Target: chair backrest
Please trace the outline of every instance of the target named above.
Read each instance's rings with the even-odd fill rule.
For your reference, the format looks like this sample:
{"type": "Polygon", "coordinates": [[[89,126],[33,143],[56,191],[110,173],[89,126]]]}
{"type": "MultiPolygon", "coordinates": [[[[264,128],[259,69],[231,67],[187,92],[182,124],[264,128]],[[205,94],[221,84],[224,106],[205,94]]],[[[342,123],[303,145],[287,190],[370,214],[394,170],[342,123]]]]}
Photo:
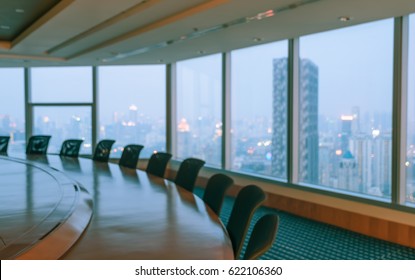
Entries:
{"type": "Polygon", "coordinates": [[[8,145],[10,137],[11,136],[0,136],[0,154],[7,154],[8,145]]]}
{"type": "Polygon", "coordinates": [[[125,146],[121,157],[119,161],[119,165],[122,166],[136,169],[140,153],[144,146],[140,145],[131,144],[126,146],[125,146]]]}
{"type": "Polygon", "coordinates": [[[205,161],[199,159],[193,158],[187,158],[181,163],[175,178],[175,184],[176,184],[186,189],[191,192],[193,192],[194,186],[200,170],[204,165],[205,161]]]}
{"type": "Polygon", "coordinates": [[[255,185],[248,185],[241,190],[238,194],[235,200],[229,219],[227,226],[227,230],[231,240],[234,252],[235,259],[238,259],[241,251],[250,222],[255,211],[261,204],[266,198],[264,191],[255,185]]]}
{"type": "Polygon", "coordinates": [[[277,215],[273,214],[267,214],[259,219],[256,223],[252,232],[247,246],[244,255],[243,259],[248,260],[252,260],[256,259],[262,255],[272,246],[277,234],[279,219],[277,215]]]}
{"type": "Polygon", "coordinates": [[[168,163],[172,156],[170,153],[160,152],[158,152],[153,154],[150,158],[147,166],[146,171],[151,174],[160,177],[164,177],[164,174],[168,163]]]}
{"type": "Polygon", "coordinates": [[[47,152],[48,147],[51,136],[47,135],[35,135],[30,137],[27,146],[26,150],[26,154],[38,154],[45,155],[47,152]]]}
{"type": "Polygon", "coordinates": [[[115,142],[115,140],[106,139],[104,140],[99,141],[95,149],[93,157],[93,160],[98,161],[104,162],[108,162],[112,146],[115,142]]]}
{"type": "Polygon", "coordinates": [[[232,178],[224,174],[216,174],[212,176],[208,180],[203,197],[204,202],[219,216],[225,196],[226,191],[232,186],[234,182],[232,178]]]}
{"type": "Polygon", "coordinates": [[[74,157],[78,157],[81,145],[83,141],[84,140],[78,139],[66,139],[62,144],[62,146],[60,152],[60,156],[74,157]]]}

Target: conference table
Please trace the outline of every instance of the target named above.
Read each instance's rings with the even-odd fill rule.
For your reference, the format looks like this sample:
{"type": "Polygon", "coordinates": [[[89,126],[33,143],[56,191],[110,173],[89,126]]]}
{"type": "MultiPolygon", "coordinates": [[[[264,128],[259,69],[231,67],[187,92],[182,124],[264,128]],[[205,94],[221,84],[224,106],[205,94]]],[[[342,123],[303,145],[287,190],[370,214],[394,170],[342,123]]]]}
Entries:
{"type": "Polygon", "coordinates": [[[94,259],[126,260],[137,259],[233,259],[232,245],[226,230],[219,218],[199,197],[168,180],[149,174],[142,170],[126,168],[113,163],[97,162],[87,158],[73,158],[54,155],[13,155],[0,157],[0,259],[75,259],[79,260],[94,259]]]}

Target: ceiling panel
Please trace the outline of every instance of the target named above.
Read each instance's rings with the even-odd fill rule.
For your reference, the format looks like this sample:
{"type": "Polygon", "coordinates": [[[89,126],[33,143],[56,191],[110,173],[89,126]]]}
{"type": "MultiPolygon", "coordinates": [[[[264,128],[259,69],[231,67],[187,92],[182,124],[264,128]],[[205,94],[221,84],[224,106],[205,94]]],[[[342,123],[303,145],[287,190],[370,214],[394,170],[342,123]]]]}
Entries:
{"type": "Polygon", "coordinates": [[[31,25],[60,1],[58,0],[2,0],[0,3],[0,40],[5,41],[11,41],[17,37],[21,33],[31,25]]]}
{"type": "MultiPolygon", "coordinates": [[[[406,15],[415,12],[415,1],[409,0],[259,0],[128,0],[106,1],[96,0],[28,1],[0,1],[1,19],[14,17],[16,12],[12,10],[12,3],[32,3],[55,4],[50,10],[44,9],[42,17],[22,30],[18,36],[4,38],[0,40],[0,67],[21,66],[70,65],[99,65],[166,63],[207,54],[221,52],[341,27],[384,18],[406,15]],[[341,16],[351,16],[353,20],[346,23],[337,20],[341,16]],[[263,15],[271,15],[270,9],[276,13],[269,17],[263,15]],[[255,18],[246,22],[245,18],[255,18]],[[189,36],[197,37],[189,40],[189,36]]],[[[32,12],[39,13],[38,5],[32,12]]]]}

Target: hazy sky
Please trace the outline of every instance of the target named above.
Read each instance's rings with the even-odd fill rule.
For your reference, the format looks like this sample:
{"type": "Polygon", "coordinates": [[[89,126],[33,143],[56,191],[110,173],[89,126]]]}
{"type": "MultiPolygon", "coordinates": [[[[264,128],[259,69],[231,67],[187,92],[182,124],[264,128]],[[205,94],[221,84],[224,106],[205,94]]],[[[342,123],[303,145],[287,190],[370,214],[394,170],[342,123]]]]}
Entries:
{"type": "Polygon", "coordinates": [[[392,106],[393,50],[393,19],[376,22],[303,37],[300,41],[300,57],[312,60],[319,68],[319,108],[321,114],[336,115],[340,113],[350,113],[351,106],[359,106],[361,112],[391,112],[392,106]]]}
{"type": "Polygon", "coordinates": [[[221,67],[222,63],[221,60],[222,54],[215,54],[196,59],[187,60],[177,63],[177,112],[178,122],[181,118],[196,119],[199,117],[208,117],[218,121],[221,119],[221,106],[222,102],[221,93],[222,89],[221,84],[222,78],[221,67]]]}
{"type": "Polygon", "coordinates": [[[107,122],[112,121],[113,112],[127,112],[130,105],[137,106],[138,114],[142,113],[153,118],[165,117],[165,108],[166,74],[165,65],[151,65],[149,66],[124,66],[120,67],[114,66],[100,67],[99,71],[100,115],[103,122],[107,122]]]}

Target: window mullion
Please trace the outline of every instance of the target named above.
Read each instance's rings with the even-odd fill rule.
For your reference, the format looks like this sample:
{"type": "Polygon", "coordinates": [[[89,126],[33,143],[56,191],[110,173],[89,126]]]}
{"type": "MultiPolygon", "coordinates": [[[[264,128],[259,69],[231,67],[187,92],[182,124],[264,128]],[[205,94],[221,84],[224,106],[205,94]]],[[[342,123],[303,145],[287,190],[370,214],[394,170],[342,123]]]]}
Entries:
{"type": "Polygon", "coordinates": [[[394,66],[393,109],[393,134],[392,173],[392,204],[401,204],[405,203],[406,187],[406,173],[405,164],[406,160],[407,132],[407,93],[408,57],[408,17],[400,17],[395,19],[394,40],[394,66]]]}
{"type": "Polygon", "coordinates": [[[299,147],[298,143],[299,139],[299,101],[298,103],[299,94],[299,38],[295,38],[290,40],[289,39],[288,68],[288,101],[287,108],[288,112],[287,137],[287,173],[288,181],[291,183],[298,184],[299,158],[299,147]]]}

